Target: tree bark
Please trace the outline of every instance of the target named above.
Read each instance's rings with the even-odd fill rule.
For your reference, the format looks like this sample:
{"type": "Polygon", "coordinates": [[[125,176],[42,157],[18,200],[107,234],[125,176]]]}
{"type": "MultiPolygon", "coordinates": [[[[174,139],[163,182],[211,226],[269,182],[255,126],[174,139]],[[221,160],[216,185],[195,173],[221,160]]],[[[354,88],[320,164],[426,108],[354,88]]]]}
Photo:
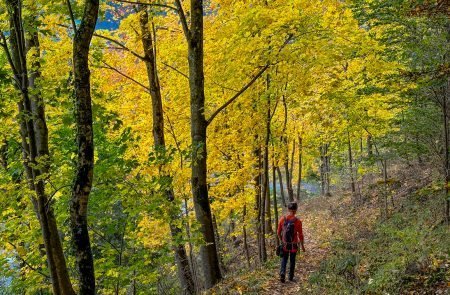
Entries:
{"type": "Polygon", "coordinates": [[[203,0],[191,0],[191,7],[190,20],[191,26],[189,31],[186,35],[188,44],[189,77],[190,97],[191,119],[191,136],[193,152],[193,159],[191,181],[196,215],[205,244],[201,246],[201,254],[206,288],[210,288],[220,281],[222,277],[220,270],[219,263],[212,222],[212,217],[208,194],[207,179],[207,159],[206,136],[207,123],[205,117],[204,71],[203,26],[203,0]]]}
{"type": "MultiPolygon", "coordinates": [[[[141,39],[144,51],[144,60],[146,67],[152,105],[152,128],[155,150],[165,150],[164,117],[163,106],[156,62],[156,54],[154,50],[154,41],[149,26],[149,20],[147,6],[139,5],[140,19],[141,39]]],[[[172,239],[174,243],[173,249],[177,266],[180,283],[183,290],[183,294],[195,294],[195,285],[190,267],[189,262],[184,244],[178,241],[182,234],[181,228],[177,226],[175,221],[178,217],[177,210],[170,215],[170,228],[172,239]]],[[[174,193],[172,187],[168,187],[166,192],[167,198],[170,202],[174,202],[174,193]]],[[[163,177],[171,177],[168,175],[163,175],[163,177]]]]}
{"type": "Polygon", "coordinates": [[[276,184],[276,169],[273,160],[272,175],[273,194],[274,212],[274,226],[275,230],[274,231],[275,235],[276,245],[279,245],[280,242],[279,239],[277,232],[278,228],[278,220],[279,220],[277,203],[276,184]]]}
{"type": "Polygon", "coordinates": [[[76,264],[79,274],[79,289],[80,294],[95,294],[95,277],[92,252],[90,242],[87,219],[89,195],[92,187],[94,162],[93,120],[92,115],[91,95],[90,86],[90,72],[88,64],[89,52],[90,43],[94,32],[98,16],[99,4],[99,0],[86,0],[82,19],[78,29],[76,29],[73,42],[73,64],[74,82],[75,112],[77,131],[77,163],[74,182],[72,189],[72,196],[70,202],[70,213],[72,236],[76,259],[76,264]]]}
{"type": "Polygon", "coordinates": [[[35,83],[40,74],[40,49],[36,22],[33,18],[29,24],[32,28],[29,32],[25,33],[22,15],[22,0],[5,0],[8,9],[10,28],[10,36],[9,40],[11,51],[5,45],[4,49],[9,59],[15,82],[15,87],[21,92],[21,99],[18,104],[20,118],[19,122],[22,141],[23,163],[29,188],[35,192],[35,196],[30,197],[41,226],[46,256],[51,278],[53,294],[74,294],[68,273],[64,255],[52,207],[45,192],[45,184],[43,175],[47,174],[49,162],[48,135],[45,116],[44,105],[41,94],[35,83]],[[33,71],[29,71],[27,64],[27,53],[31,48],[35,49],[30,57],[33,71]]]}
{"type": "Polygon", "coordinates": [[[299,136],[298,138],[299,142],[298,163],[299,163],[298,172],[297,191],[297,199],[300,200],[301,198],[301,190],[302,172],[302,158],[303,146],[302,137],[299,136]]]}
{"type": "MultiPolygon", "coordinates": [[[[265,217],[265,232],[272,234],[273,232],[272,228],[271,213],[270,195],[269,184],[269,146],[270,136],[271,114],[270,101],[270,97],[268,97],[267,106],[266,129],[265,139],[264,146],[263,171],[263,184],[262,197],[265,201],[264,211],[265,217]]],[[[269,88],[269,84],[270,80],[269,75],[267,75],[267,88],[269,88]]]]}
{"type": "Polygon", "coordinates": [[[250,267],[250,258],[248,245],[247,238],[246,223],[246,219],[247,211],[246,204],[244,204],[243,213],[243,231],[244,245],[244,249],[246,257],[247,265],[249,269],[250,267]]]}
{"type": "Polygon", "coordinates": [[[356,191],[355,181],[354,177],[353,164],[353,159],[351,143],[350,134],[351,133],[347,132],[347,136],[348,138],[347,142],[348,146],[349,167],[349,172],[351,184],[351,188],[352,196],[355,197],[356,191]]]}
{"type": "Polygon", "coordinates": [[[280,169],[278,166],[274,168],[276,169],[278,175],[280,187],[280,192],[282,200],[283,206],[283,207],[287,207],[287,205],[284,190],[283,182],[282,178],[282,174],[280,169]]]}

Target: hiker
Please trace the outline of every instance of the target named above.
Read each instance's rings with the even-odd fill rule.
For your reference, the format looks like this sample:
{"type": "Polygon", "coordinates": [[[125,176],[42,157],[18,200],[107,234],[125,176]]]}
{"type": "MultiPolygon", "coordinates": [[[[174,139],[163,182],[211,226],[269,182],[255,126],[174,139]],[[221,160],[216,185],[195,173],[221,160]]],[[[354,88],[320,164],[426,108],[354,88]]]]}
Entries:
{"type": "Polygon", "coordinates": [[[294,278],[295,262],[296,254],[300,244],[302,251],[305,252],[304,243],[304,239],[302,229],[302,223],[300,219],[295,216],[298,208],[297,202],[292,202],[288,204],[288,214],[280,218],[278,225],[277,234],[281,241],[283,246],[283,252],[281,260],[280,280],[283,284],[285,281],[286,270],[288,259],[290,260],[289,277],[289,281],[295,281],[294,278]]]}

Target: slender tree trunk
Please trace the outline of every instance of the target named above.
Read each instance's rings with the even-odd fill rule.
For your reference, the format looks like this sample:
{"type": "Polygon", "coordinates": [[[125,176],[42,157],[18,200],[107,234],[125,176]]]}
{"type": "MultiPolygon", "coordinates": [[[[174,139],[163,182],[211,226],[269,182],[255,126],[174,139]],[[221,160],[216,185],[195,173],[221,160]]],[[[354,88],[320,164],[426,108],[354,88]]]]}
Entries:
{"type": "Polygon", "coordinates": [[[367,137],[367,155],[368,157],[372,157],[373,155],[373,142],[372,137],[373,136],[369,135],[367,137]]]}
{"type": "Polygon", "coordinates": [[[2,143],[0,147],[0,163],[3,168],[3,169],[7,170],[8,168],[8,142],[6,138],[4,138],[2,143]]]}
{"type": "MultiPolygon", "coordinates": [[[[151,32],[149,28],[147,6],[139,5],[140,17],[141,39],[144,51],[144,57],[147,73],[152,104],[152,128],[155,150],[165,150],[164,117],[162,100],[157,68],[156,63],[156,54],[154,51],[154,41],[151,32]]],[[[178,271],[178,275],[184,294],[195,294],[195,286],[186,251],[183,243],[179,242],[182,235],[182,231],[180,227],[176,225],[175,220],[179,218],[177,210],[171,210],[170,222],[169,220],[172,239],[174,243],[173,249],[178,271]]],[[[170,202],[174,201],[173,187],[168,187],[166,192],[167,198],[170,202]]],[[[168,175],[161,175],[164,177],[171,177],[168,175]]]]}
{"type": "MultiPolygon", "coordinates": [[[[264,202],[265,204],[264,208],[266,220],[265,218],[265,232],[271,234],[273,233],[271,221],[271,206],[270,201],[269,178],[269,149],[270,133],[271,115],[270,100],[269,96],[267,103],[266,131],[265,138],[264,147],[263,170],[263,181],[262,198],[264,198],[264,202]]],[[[269,85],[269,74],[267,77],[267,85],[269,85]]],[[[266,87],[269,88],[269,86],[266,87]]]]}
{"type": "MultiPolygon", "coordinates": [[[[4,49],[10,63],[15,82],[15,87],[21,92],[21,99],[18,104],[19,113],[21,116],[19,121],[22,141],[23,163],[29,187],[36,194],[30,198],[41,227],[47,261],[50,272],[53,294],[74,294],[68,273],[52,207],[45,192],[45,183],[42,175],[48,173],[48,158],[49,154],[48,145],[48,137],[43,100],[35,82],[40,75],[40,50],[37,29],[36,20],[31,18],[27,28],[31,28],[30,32],[26,32],[22,17],[22,1],[5,0],[8,9],[10,30],[9,40],[11,52],[5,45],[4,49]],[[28,57],[31,58],[31,67],[34,71],[29,71],[27,64],[28,57]],[[35,50],[27,57],[27,53],[31,48],[35,50]]],[[[5,38],[2,32],[1,36],[4,42],[5,38]]]]}
{"type": "Polygon", "coordinates": [[[322,195],[325,196],[331,196],[330,189],[330,158],[328,150],[330,145],[329,143],[325,143],[320,147],[321,157],[321,187],[322,195]]]}
{"type": "Polygon", "coordinates": [[[224,265],[222,254],[223,256],[223,250],[219,233],[217,222],[215,215],[213,215],[213,225],[215,234],[215,238],[218,251],[219,263],[220,268],[222,273],[224,273],[226,272],[225,263],[224,265]]]}
{"type": "Polygon", "coordinates": [[[287,207],[286,198],[285,198],[283,182],[282,178],[282,174],[280,169],[278,166],[274,168],[276,169],[278,175],[280,187],[280,191],[281,197],[282,199],[283,207],[287,207]]]}
{"type": "Polygon", "coordinates": [[[280,242],[279,239],[277,232],[278,228],[278,219],[279,221],[277,202],[276,183],[276,169],[274,164],[274,160],[273,159],[272,176],[273,193],[274,213],[274,226],[275,230],[274,231],[276,243],[276,245],[279,245],[280,242]]]}
{"type": "MultiPolygon", "coordinates": [[[[262,254],[261,239],[262,228],[261,223],[261,169],[261,149],[258,142],[258,147],[254,151],[255,158],[257,159],[256,168],[257,172],[254,179],[255,185],[255,201],[256,221],[256,229],[258,252],[258,257],[260,262],[262,254]]],[[[256,143],[258,136],[256,136],[256,143]]]]}
{"type": "MultiPolygon", "coordinates": [[[[294,201],[294,195],[293,191],[292,182],[290,176],[289,170],[288,159],[286,158],[284,162],[284,166],[286,178],[286,182],[288,194],[289,201],[292,202],[294,201]]],[[[287,157],[287,154],[286,155],[287,157]]]]}
{"type": "Polygon", "coordinates": [[[250,262],[250,258],[248,244],[247,238],[246,223],[246,217],[247,211],[246,204],[244,204],[243,213],[243,231],[244,245],[244,249],[246,257],[247,265],[249,269],[251,266],[250,262]]]}
{"type": "Polygon", "coordinates": [[[354,181],[353,163],[353,157],[352,152],[351,141],[349,132],[347,132],[348,142],[347,140],[348,148],[349,166],[349,173],[350,177],[351,185],[352,196],[355,197],[356,193],[355,180],[354,181]]]}
{"type": "Polygon", "coordinates": [[[73,43],[73,63],[74,83],[75,105],[75,112],[77,131],[77,145],[78,149],[77,164],[72,192],[72,197],[70,201],[70,213],[73,242],[76,259],[76,263],[79,274],[79,290],[80,294],[95,294],[95,277],[92,253],[88,229],[87,214],[89,196],[92,186],[93,177],[94,157],[93,127],[91,95],[90,88],[90,73],[88,64],[90,43],[94,32],[99,10],[99,0],[86,0],[82,19],[78,29],[76,30],[73,43]]]}
{"type": "Polygon", "coordinates": [[[190,94],[191,116],[191,134],[193,153],[192,176],[191,178],[195,212],[205,244],[202,246],[200,251],[202,259],[206,288],[210,288],[220,281],[222,277],[220,270],[212,222],[212,217],[208,194],[207,179],[207,158],[206,135],[207,123],[205,117],[204,71],[203,64],[204,51],[203,46],[203,0],[191,0],[191,7],[190,19],[191,27],[187,36],[188,42],[189,80],[190,94]]]}
{"type": "MultiPolygon", "coordinates": [[[[450,182],[450,154],[449,156],[450,150],[449,136],[448,115],[448,100],[444,94],[442,106],[444,131],[444,154],[445,152],[444,159],[444,167],[445,189],[445,196],[446,202],[445,200],[446,206],[445,217],[448,223],[450,218],[450,206],[449,202],[450,186],[449,188],[450,182]]],[[[445,95],[445,90],[444,93],[445,95]]]]}
{"type": "Polygon", "coordinates": [[[301,200],[301,190],[302,172],[302,158],[303,146],[302,137],[299,136],[298,138],[299,142],[298,163],[299,163],[298,172],[297,191],[297,199],[300,200],[301,200]]]}
{"type": "MultiPolygon", "coordinates": [[[[291,161],[290,166],[290,178],[292,186],[293,186],[293,175],[294,163],[296,147],[296,142],[294,138],[293,145],[290,161],[291,161]]],[[[294,197],[296,200],[295,196],[294,194],[294,197]]]]}

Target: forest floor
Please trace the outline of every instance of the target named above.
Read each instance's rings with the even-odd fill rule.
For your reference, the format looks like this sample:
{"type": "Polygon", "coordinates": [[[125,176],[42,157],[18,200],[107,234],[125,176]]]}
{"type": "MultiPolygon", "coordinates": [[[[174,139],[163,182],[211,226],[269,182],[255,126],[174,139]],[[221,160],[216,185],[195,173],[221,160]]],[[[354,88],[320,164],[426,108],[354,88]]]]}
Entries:
{"type": "Polygon", "coordinates": [[[300,203],[298,214],[303,222],[306,253],[299,252],[296,261],[296,282],[280,283],[278,274],[280,263],[279,258],[274,255],[274,243],[269,241],[268,251],[269,257],[268,262],[262,266],[252,265],[251,269],[242,269],[237,273],[229,273],[223,282],[212,290],[208,294],[359,294],[449,294],[450,280],[450,255],[449,228],[442,220],[442,199],[440,183],[424,181],[425,177],[417,172],[415,177],[408,175],[400,176],[391,182],[397,182],[390,191],[394,199],[389,198],[388,218],[382,218],[379,204],[381,187],[379,183],[373,182],[364,193],[364,201],[356,205],[350,195],[344,193],[330,197],[315,197],[300,203]]]}

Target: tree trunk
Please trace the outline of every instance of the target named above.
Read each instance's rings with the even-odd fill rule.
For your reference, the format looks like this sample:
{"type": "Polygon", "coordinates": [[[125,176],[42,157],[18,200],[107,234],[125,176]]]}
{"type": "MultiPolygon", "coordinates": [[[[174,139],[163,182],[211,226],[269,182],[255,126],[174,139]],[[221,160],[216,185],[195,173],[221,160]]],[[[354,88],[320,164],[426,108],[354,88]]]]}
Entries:
{"type": "Polygon", "coordinates": [[[94,157],[93,126],[90,84],[90,73],[88,64],[90,43],[94,32],[99,10],[99,0],[86,0],[82,19],[78,29],[75,32],[73,43],[73,63],[74,83],[75,105],[75,112],[77,131],[77,144],[78,152],[75,176],[70,203],[70,214],[72,235],[76,259],[76,263],[80,278],[79,285],[80,294],[95,294],[95,277],[93,259],[88,230],[87,213],[89,196],[92,186],[93,177],[94,157]]]}
{"type": "Polygon", "coordinates": [[[351,133],[347,132],[348,142],[347,140],[348,145],[348,149],[349,165],[349,172],[351,184],[351,190],[353,198],[357,197],[356,196],[356,189],[354,176],[353,167],[353,159],[351,143],[350,134],[351,133]]]}
{"type": "Polygon", "coordinates": [[[250,267],[250,258],[248,244],[247,238],[246,223],[246,217],[247,211],[246,204],[244,204],[243,213],[243,231],[244,245],[244,249],[246,257],[247,265],[249,269],[250,267]]]}
{"type": "MultiPolygon", "coordinates": [[[[154,51],[154,42],[149,28],[147,6],[139,5],[140,17],[141,39],[144,51],[144,57],[147,73],[152,104],[152,128],[155,150],[160,150],[165,151],[164,117],[162,100],[157,68],[156,65],[156,54],[154,51]]],[[[178,218],[177,210],[170,210],[175,212],[171,214],[169,221],[172,239],[174,243],[173,249],[177,266],[180,283],[184,294],[195,294],[195,286],[186,251],[183,243],[177,242],[180,238],[182,234],[182,230],[175,222],[178,218]]],[[[166,192],[168,201],[174,202],[174,197],[173,188],[169,187],[166,192]]],[[[171,177],[168,175],[163,175],[163,177],[171,177]]]]}
{"type": "Polygon", "coordinates": [[[328,151],[329,145],[330,144],[326,143],[321,145],[320,150],[321,163],[320,167],[321,187],[321,192],[323,196],[329,196],[331,195],[330,190],[330,157],[328,151]]]}
{"type": "MultiPolygon", "coordinates": [[[[286,178],[286,182],[288,194],[289,202],[293,202],[294,200],[294,195],[293,191],[292,182],[290,177],[288,161],[288,158],[286,158],[284,162],[284,166],[286,178]]],[[[288,156],[288,154],[285,155],[288,156]]]]}
{"type": "Polygon", "coordinates": [[[277,203],[276,184],[276,169],[274,165],[274,161],[273,160],[272,175],[273,194],[274,212],[274,223],[275,229],[274,231],[275,235],[276,245],[279,245],[280,242],[279,239],[277,232],[278,228],[278,222],[279,218],[278,213],[277,203]]]}
{"type": "MultiPolygon", "coordinates": [[[[263,184],[262,197],[265,201],[264,212],[266,218],[265,221],[265,232],[271,234],[273,233],[271,221],[271,206],[270,201],[269,178],[269,151],[270,131],[271,117],[270,100],[269,96],[267,103],[266,131],[265,137],[264,148],[263,171],[263,184]]],[[[269,85],[269,74],[267,77],[267,85],[269,85]]]]}
{"type": "MultiPolygon", "coordinates": [[[[448,117],[448,100],[444,94],[442,106],[444,131],[444,154],[445,152],[444,161],[444,168],[445,190],[445,204],[446,202],[445,218],[448,223],[450,219],[450,195],[449,197],[450,189],[449,187],[450,183],[450,154],[449,156],[450,150],[449,136],[448,117]]],[[[444,92],[445,95],[445,89],[444,92]]]]}
{"type": "Polygon", "coordinates": [[[22,16],[22,1],[5,0],[9,15],[10,35],[9,39],[11,52],[5,47],[5,51],[8,56],[15,81],[15,86],[21,93],[21,99],[18,104],[20,118],[19,122],[22,141],[23,163],[29,187],[36,194],[30,198],[41,227],[47,261],[50,272],[53,294],[74,294],[67,269],[63,251],[51,205],[45,192],[45,183],[43,177],[48,171],[48,158],[49,154],[48,143],[48,135],[43,102],[40,91],[36,86],[35,80],[40,76],[40,66],[39,62],[40,54],[39,40],[38,40],[36,20],[32,19],[28,26],[32,28],[25,38],[24,26],[22,16]],[[30,57],[33,71],[29,72],[27,65],[27,53],[31,48],[35,49],[30,57]]]}
{"type": "Polygon", "coordinates": [[[2,143],[0,147],[0,163],[3,168],[3,169],[7,170],[8,168],[8,142],[6,138],[4,138],[2,143]]]}
{"type": "Polygon", "coordinates": [[[373,136],[369,135],[367,137],[367,155],[368,157],[372,157],[373,155],[373,142],[372,137],[373,136]]]}
{"type": "Polygon", "coordinates": [[[282,175],[280,168],[278,166],[274,168],[276,169],[278,175],[280,187],[280,192],[282,200],[283,206],[284,207],[286,208],[287,206],[286,200],[284,192],[284,188],[283,184],[282,175]]]}
{"type": "Polygon", "coordinates": [[[295,138],[293,142],[293,147],[291,155],[291,157],[290,162],[291,160],[290,167],[290,174],[291,184],[293,187],[293,175],[294,163],[296,147],[296,143],[295,138]]]}
{"type": "Polygon", "coordinates": [[[189,84],[190,90],[191,120],[191,136],[193,152],[192,177],[191,178],[195,212],[205,244],[201,248],[200,252],[202,257],[205,282],[205,286],[209,289],[221,280],[222,276],[220,271],[219,262],[214,236],[211,211],[208,194],[207,179],[207,159],[206,136],[207,123],[205,117],[204,71],[203,64],[204,53],[203,44],[203,0],[191,0],[191,28],[188,35],[189,84]]]}
{"type": "MultiPolygon", "coordinates": [[[[261,213],[262,209],[261,204],[261,148],[258,142],[258,147],[254,151],[255,156],[257,160],[256,169],[257,173],[254,179],[255,185],[255,201],[256,221],[256,229],[257,239],[258,253],[259,261],[261,261],[262,254],[261,237],[262,232],[261,217],[261,213]]],[[[258,137],[256,135],[256,143],[258,137]]]]}
{"type": "Polygon", "coordinates": [[[298,138],[299,142],[298,163],[299,163],[298,172],[297,191],[297,199],[300,200],[301,198],[301,189],[302,171],[302,158],[303,146],[302,137],[299,136],[298,138]]]}

